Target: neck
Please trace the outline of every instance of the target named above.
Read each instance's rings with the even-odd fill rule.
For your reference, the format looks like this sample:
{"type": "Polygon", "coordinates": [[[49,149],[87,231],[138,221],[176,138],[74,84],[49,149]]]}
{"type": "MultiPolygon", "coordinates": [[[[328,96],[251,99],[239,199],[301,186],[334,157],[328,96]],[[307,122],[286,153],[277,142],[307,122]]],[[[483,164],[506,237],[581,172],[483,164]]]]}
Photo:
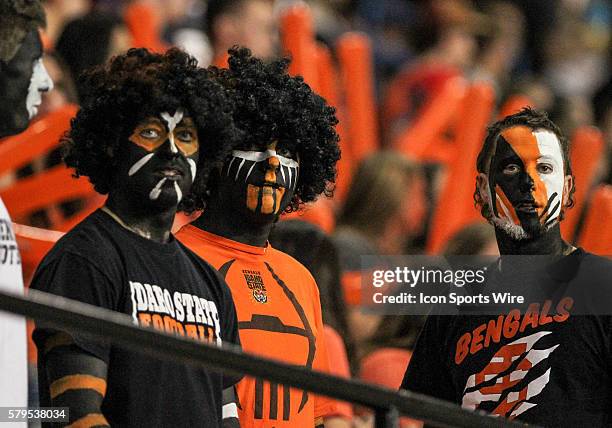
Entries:
{"type": "Polygon", "coordinates": [[[202,215],[195,220],[192,224],[201,229],[219,236],[252,246],[265,247],[274,223],[273,221],[257,223],[249,220],[235,210],[225,207],[221,204],[211,200],[202,215]]]}
{"type": "Polygon", "coordinates": [[[127,203],[122,203],[110,194],[105,207],[118,217],[118,221],[122,226],[143,237],[157,242],[164,243],[168,242],[170,238],[172,226],[176,212],[176,206],[167,209],[158,211],[153,211],[148,207],[134,207],[127,203]]]}
{"type": "Polygon", "coordinates": [[[559,255],[568,254],[574,248],[562,239],[558,222],[557,224],[537,238],[531,239],[516,240],[507,235],[505,232],[497,228],[495,230],[499,250],[501,255],[559,255]]]}

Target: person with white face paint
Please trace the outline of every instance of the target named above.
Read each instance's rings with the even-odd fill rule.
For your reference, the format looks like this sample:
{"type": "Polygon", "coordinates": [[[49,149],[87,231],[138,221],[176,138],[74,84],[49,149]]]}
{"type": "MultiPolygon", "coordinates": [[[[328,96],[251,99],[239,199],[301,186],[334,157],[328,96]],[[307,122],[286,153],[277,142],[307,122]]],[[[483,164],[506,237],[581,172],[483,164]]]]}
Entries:
{"type": "Polygon", "coordinates": [[[501,258],[490,266],[486,286],[504,285],[503,291],[525,295],[525,305],[505,305],[496,310],[476,309],[453,316],[441,316],[441,306],[436,307],[426,321],[404,377],[401,388],[457,403],[468,409],[488,411],[494,415],[542,426],[568,427],[585,426],[610,426],[612,422],[612,378],[610,341],[612,337],[612,298],[610,283],[612,262],[575,247],[561,237],[560,226],[565,210],[573,205],[574,182],[569,157],[568,142],[559,129],[544,113],[527,108],[507,117],[491,125],[477,161],[475,200],[486,220],[494,227],[501,258]]]}
{"type": "MultiPolygon", "coordinates": [[[[0,5],[0,95],[0,145],[3,138],[20,133],[26,129],[40,104],[40,93],[52,89],[52,83],[41,61],[42,47],[38,29],[45,25],[44,11],[39,1],[2,1],[0,5]]],[[[27,351],[26,328],[25,319],[0,312],[0,376],[2,387],[0,391],[0,406],[25,407],[28,403],[27,351]]],[[[0,198],[0,289],[23,293],[24,287],[21,268],[21,261],[9,214],[0,198]]],[[[16,426],[25,426],[27,423],[17,423],[16,426]]]]}
{"type": "MultiPolygon", "coordinates": [[[[215,71],[217,80],[226,86],[236,101],[235,123],[246,132],[240,143],[211,175],[206,209],[195,222],[182,228],[176,235],[185,245],[220,271],[230,287],[236,304],[243,346],[246,351],[313,369],[329,371],[318,289],[312,276],[305,267],[289,256],[271,247],[267,240],[272,228],[283,212],[297,209],[302,203],[312,201],[321,193],[329,194],[335,177],[335,165],[339,158],[338,137],[335,131],[336,118],[333,110],[299,78],[292,77],[287,73],[288,59],[278,60],[268,64],[252,56],[248,48],[230,49],[229,69],[215,71]]],[[[240,407],[228,407],[224,413],[226,425],[233,415],[239,415],[241,427],[321,427],[324,418],[335,417],[336,405],[331,400],[252,378],[246,378],[236,386],[240,407]]]]}
{"type": "MultiPolygon", "coordinates": [[[[109,63],[89,70],[83,80],[87,93],[66,137],[66,165],[90,179],[97,191],[108,196],[106,203],[58,241],[38,267],[30,287],[130,315],[136,324],[218,345],[224,342],[239,344],[236,315],[229,288],[213,269],[179,243],[170,232],[177,209],[194,185],[205,190],[207,176],[215,161],[228,155],[237,133],[232,120],[233,105],[222,86],[212,80],[206,70],[198,69],[194,59],[176,48],[162,55],[150,53],[145,49],[133,49],[114,58],[109,63]]],[[[37,323],[33,336],[39,352],[39,389],[41,406],[69,407],[71,426],[177,426],[220,427],[224,400],[230,403],[233,396],[223,397],[223,390],[232,386],[239,378],[181,364],[162,361],[147,355],[115,347],[112,343],[95,341],[74,332],[61,331],[44,323],[37,323]]],[[[201,207],[202,200],[190,196],[189,207],[201,207]]]]}

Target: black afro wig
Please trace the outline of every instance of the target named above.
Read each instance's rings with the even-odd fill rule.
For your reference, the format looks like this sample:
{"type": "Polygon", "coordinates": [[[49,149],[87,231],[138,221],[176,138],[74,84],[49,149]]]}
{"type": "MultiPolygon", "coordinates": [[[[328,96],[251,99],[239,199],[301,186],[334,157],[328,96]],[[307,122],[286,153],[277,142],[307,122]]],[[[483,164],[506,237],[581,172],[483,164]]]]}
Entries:
{"type": "Polygon", "coordinates": [[[306,84],[301,76],[290,77],[287,70],[290,60],[285,58],[267,63],[251,55],[250,49],[235,47],[229,50],[229,69],[209,68],[219,82],[231,91],[236,105],[234,120],[237,127],[244,131],[240,147],[264,147],[274,140],[299,156],[300,166],[298,182],[292,200],[285,211],[289,212],[297,210],[301,204],[315,200],[322,193],[329,197],[332,196],[336,174],[336,164],[340,157],[339,138],[334,126],[338,123],[334,108],[330,106],[306,84]]]}
{"type": "Polygon", "coordinates": [[[236,142],[240,140],[240,133],[232,123],[233,105],[227,89],[211,78],[209,71],[197,67],[196,60],[181,50],[173,48],[162,54],[152,53],[145,49],[139,48],[113,58],[109,63],[90,69],[81,76],[81,84],[85,91],[79,111],[71,123],[71,128],[63,138],[65,149],[64,163],[75,169],[75,176],[88,176],[97,193],[106,194],[111,190],[121,148],[137,124],[145,118],[166,110],[173,111],[179,107],[184,108],[195,122],[201,143],[198,171],[191,193],[182,200],[180,208],[187,212],[204,209],[207,194],[206,185],[210,171],[224,160],[236,142]]]}

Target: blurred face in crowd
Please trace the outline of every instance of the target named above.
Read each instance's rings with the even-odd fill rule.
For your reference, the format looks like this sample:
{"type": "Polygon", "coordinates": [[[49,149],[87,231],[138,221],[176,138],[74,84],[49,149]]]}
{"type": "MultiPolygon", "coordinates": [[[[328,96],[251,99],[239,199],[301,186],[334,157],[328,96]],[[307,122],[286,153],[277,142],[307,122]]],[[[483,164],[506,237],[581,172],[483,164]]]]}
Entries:
{"type": "Polygon", "coordinates": [[[287,207],[291,200],[296,187],[299,171],[299,164],[296,154],[284,148],[276,140],[263,147],[245,147],[246,150],[234,150],[230,158],[222,169],[219,190],[219,197],[226,197],[231,199],[231,209],[247,214],[249,218],[256,218],[263,222],[271,222],[287,207]]]}
{"type": "Polygon", "coordinates": [[[545,129],[533,130],[525,126],[513,126],[502,131],[498,139],[495,153],[491,161],[487,188],[483,189],[488,195],[493,216],[492,221],[495,226],[503,230],[516,240],[537,237],[557,223],[567,199],[572,177],[565,175],[563,157],[560,142],[554,133],[545,129]]]}
{"type": "Polygon", "coordinates": [[[130,137],[125,152],[120,161],[119,188],[125,198],[139,201],[144,206],[167,208],[178,204],[191,187],[196,175],[199,152],[199,143],[197,130],[192,120],[180,107],[174,113],[162,112],[157,116],[147,117],[136,126],[130,137]]]}
{"type": "Polygon", "coordinates": [[[37,31],[33,30],[25,38],[21,46],[13,58],[9,62],[0,64],[0,92],[4,96],[0,106],[0,136],[5,136],[21,132],[28,126],[30,119],[36,115],[41,101],[41,93],[52,89],[53,84],[42,61],[42,45],[37,31]]]}
{"type": "Polygon", "coordinates": [[[248,47],[256,58],[270,58],[276,56],[278,41],[278,30],[277,23],[273,8],[273,2],[268,0],[245,0],[235,12],[219,16],[214,26],[215,38],[215,51],[216,55],[224,54],[233,45],[248,47]]]}

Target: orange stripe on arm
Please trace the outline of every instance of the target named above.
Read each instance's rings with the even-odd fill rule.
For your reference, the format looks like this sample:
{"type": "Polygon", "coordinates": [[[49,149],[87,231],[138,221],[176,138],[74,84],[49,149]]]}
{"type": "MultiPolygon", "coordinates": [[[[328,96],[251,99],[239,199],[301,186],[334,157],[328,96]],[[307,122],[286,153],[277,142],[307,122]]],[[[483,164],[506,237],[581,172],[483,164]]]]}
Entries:
{"type": "Polygon", "coordinates": [[[77,420],[65,428],[87,428],[97,426],[110,426],[110,425],[103,415],[99,413],[91,413],[77,420]]]}
{"type": "Polygon", "coordinates": [[[53,382],[49,387],[51,399],[54,399],[69,390],[86,389],[91,389],[99,393],[103,397],[105,396],[107,383],[104,379],[92,375],[77,374],[65,376],[53,382]]]}
{"type": "Polygon", "coordinates": [[[45,341],[44,348],[44,353],[46,354],[52,350],[57,347],[70,345],[74,343],[74,341],[71,336],[64,332],[60,332],[50,337],[50,338],[45,341]]]}

